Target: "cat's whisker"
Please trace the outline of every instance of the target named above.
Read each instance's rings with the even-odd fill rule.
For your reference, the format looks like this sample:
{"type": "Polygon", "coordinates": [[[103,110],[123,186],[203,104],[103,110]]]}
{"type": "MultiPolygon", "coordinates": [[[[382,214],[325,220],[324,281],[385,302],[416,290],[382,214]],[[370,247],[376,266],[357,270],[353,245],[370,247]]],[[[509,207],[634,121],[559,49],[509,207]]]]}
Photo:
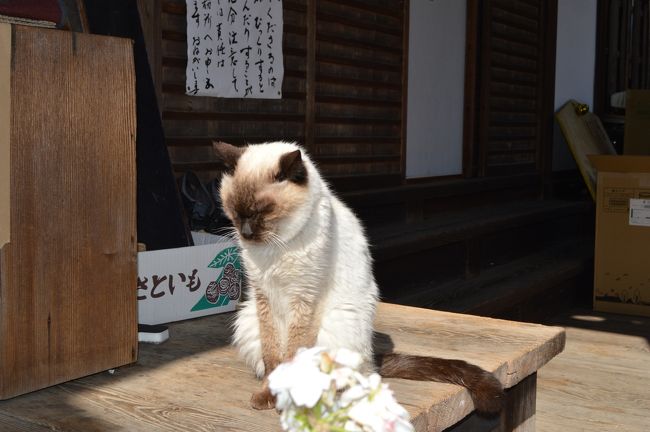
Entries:
{"type": "Polygon", "coordinates": [[[217,234],[221,235],[233,241],[237,241],[238,239],[238,234],[236,228],[235,228],[231,226],[227,226],[225,227],[221,227],[215,230],[217,234]]]}
{"type": "Polygon", "coordinates": [[[235,230],[235,228],[231,226],[223,226],[225,227],[220,227],[215,230],[215,232],[219,234],[228,235],[229,233],[233,233],[235,230]]]}
{"type": "Polygon", "coordinates": [[[285,252],[289,250],[287,245],[276,233],[269,231],[268,233],[267,231],[268,240],[277,247],[285,252]]]}
{"type": "Polygon", "coordinates": [[[278,244],[279,244],[286,252],[289,248],[287,244],[280,236],[275,233],[274,232],[274,236],[278,244]]]}
{"type": "Polygon", "coordinates": [[[267,244],[271,244],[279,248],[281,247],[273,233],[268,233],[267,238],[266,236],[267,242],[267,244]]]}

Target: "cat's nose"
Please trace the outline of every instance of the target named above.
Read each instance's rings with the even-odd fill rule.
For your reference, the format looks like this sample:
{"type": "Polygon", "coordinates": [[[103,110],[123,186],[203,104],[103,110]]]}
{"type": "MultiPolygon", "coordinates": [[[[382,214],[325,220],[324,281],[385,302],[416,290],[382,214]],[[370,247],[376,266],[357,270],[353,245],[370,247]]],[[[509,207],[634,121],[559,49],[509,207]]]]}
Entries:
{"type": "Polygon", "coordinates": [[[250,222],[248,219],[244,219],[243,221],[242,219],[240,231],[243,237],[247,239],[251,238],[253,236],[253,232],[251,227],[250,222]]]}

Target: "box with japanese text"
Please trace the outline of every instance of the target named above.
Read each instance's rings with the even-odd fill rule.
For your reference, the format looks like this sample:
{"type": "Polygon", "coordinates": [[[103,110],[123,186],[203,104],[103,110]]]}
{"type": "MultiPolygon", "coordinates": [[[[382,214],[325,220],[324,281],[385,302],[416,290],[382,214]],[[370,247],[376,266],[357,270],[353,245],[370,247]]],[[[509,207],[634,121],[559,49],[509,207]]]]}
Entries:
{"type": "Polygon", "coordinates": [[[650,316],[650,156],[626,156],[592,155],[588,157],[598,173],[597,182],[595,257],[594,262],[594,308],[600,311],[650,316]]]}
{"type": "Polygon", "coordinates": [[[138,322],[142,324],[160,324],[234,310],[241,296],[243,276],[237,246],[227,238],[206,234],[201,242],[194,234],[195,244],[205,243],[205,237],[209,237],[208,243],[189,247],[142,252],[138,252],[138,322]]]}

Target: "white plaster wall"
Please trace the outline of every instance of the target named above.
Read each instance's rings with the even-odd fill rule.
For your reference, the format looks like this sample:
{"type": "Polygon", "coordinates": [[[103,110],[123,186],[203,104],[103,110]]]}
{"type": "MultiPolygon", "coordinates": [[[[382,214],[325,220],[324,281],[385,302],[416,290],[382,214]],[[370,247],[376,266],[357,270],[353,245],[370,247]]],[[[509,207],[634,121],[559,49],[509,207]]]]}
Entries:
{"type": "MultiPolygon", "coordinates": [[[[555,108],[556,112],[568,99],[574,99],[587,104],[593,109],[595,57],[596,41],[597,0],[558,0],[557,40],[555,98],[555,108]]],[[[556,122],[554,122],[553,170],[573,169],[577,167],[556,122]]]]}
{"type": "Polygon", "coordinates": [[[412,0],[410,4],[409,24],[408,87],[406,154],[406,177],[411,178],[462,174],[464,80],[465,52],[466,0],[412,0]]]}

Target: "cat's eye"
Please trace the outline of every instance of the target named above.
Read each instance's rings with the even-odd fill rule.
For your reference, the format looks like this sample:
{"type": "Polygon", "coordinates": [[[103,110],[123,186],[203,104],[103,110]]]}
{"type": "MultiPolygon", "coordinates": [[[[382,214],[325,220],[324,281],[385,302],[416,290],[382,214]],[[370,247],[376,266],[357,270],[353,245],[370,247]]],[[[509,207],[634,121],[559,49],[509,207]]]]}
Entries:
{"type": "Polygon", "coordinates": [[[287,179],[286,175],[282,172],[278,172],[275,176],[274,178],[275,182],[281,182],[287,179]]]}

